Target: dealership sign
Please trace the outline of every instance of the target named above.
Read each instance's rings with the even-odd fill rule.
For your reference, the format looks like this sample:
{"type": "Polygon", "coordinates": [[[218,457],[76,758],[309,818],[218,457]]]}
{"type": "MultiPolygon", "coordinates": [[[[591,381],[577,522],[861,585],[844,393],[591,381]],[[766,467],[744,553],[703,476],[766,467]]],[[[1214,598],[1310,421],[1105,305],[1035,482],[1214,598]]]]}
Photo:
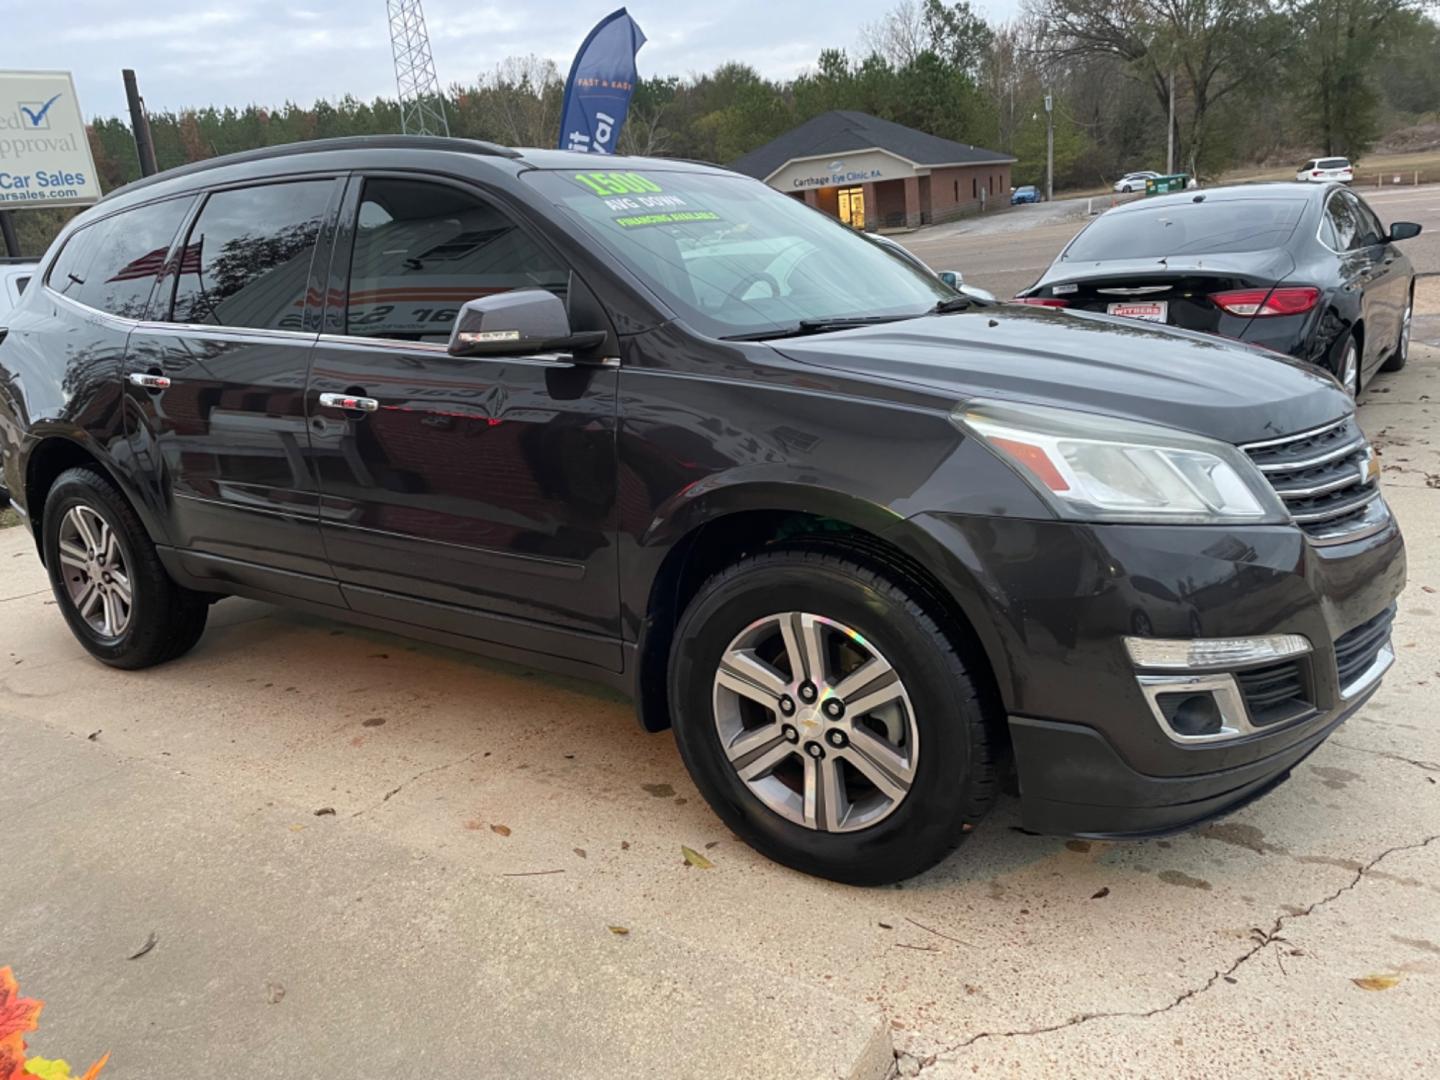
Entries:
{"type": "Polygon", "coordinates": [[[0,71],[0,210],[34,206],[69,206],[93,204],[101,197],[99,183],[72,78],[69,72],[0,71]]]}

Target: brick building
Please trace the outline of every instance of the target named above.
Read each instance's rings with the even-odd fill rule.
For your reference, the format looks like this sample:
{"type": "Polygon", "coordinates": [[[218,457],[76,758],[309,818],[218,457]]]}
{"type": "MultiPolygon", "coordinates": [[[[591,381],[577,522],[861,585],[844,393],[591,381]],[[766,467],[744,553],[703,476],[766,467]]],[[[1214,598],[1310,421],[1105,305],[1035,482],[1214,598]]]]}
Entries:
{"type": "Polygon", "coordinates": [[[815,117],[730,164],[730,168],[758,179],[857,228],[868,229],[915,226],[948,220],[996,203],[1008,203],[1014,158],[1003,153],[944,139],[860,112],[832,111],[815,117]]]}

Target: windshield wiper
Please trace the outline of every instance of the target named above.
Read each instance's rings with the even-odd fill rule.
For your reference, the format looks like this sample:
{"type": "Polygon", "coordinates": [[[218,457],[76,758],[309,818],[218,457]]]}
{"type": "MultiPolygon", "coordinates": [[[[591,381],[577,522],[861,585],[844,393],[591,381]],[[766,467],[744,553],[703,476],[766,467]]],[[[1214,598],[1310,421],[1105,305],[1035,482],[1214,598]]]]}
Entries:
{"type": "Polygon", "coordinates": [[[947,314],[966,310],[979,304],[979,301],[972,297],[963,294],[940,301],[930,310],[930,314],[947,314]]]}
{"type": "Polygon", "coordinates": [[[912,315],[879,315],[875,316],[841,316],[819,319],[801,319],[793,326],[726,336],[721,340],[740,341],[756,341],[809,335],[864,326],[882,324],[916,317],[912,315]]]}

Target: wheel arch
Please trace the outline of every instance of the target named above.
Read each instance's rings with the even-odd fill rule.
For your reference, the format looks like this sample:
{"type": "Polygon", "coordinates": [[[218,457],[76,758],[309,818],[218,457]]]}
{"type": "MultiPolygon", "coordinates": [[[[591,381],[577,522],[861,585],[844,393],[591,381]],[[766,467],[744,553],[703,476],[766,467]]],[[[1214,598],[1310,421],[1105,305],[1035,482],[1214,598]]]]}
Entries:
{"type": "Polygon", "coordinates": [[[136,511],[152,538],[156,539],[156,528],[143,502],[99,448],[81,435],[70,432],[50,432],[41,435],[27,453],[24,468],[24,509],[30,521],[35,542],[43,564],[44,558],[44,507],[50,491],[58,477],[69,469],[79,467],[89,468],[109,479],[136,511]]]}
{"type": "Polygon", "coordinates": [[[881,570],[907,588],[941,626],[974,675],[982,692],[1001,709],[998,673],[975,619],[983,614],[969,609],[935,574],[897,542],[893,531],[904,527],[903,520],[884,507],[842,493],[795,490],[801,485],[781,485],[786,491],[759,484],[753,489],[731,492],[726,500],[712,501],[711,512],[684,516],[684,529],[662,530],[667,543],[648,583],[636,652],[635,697],[638,720],[646,731],[656,732],[670,726],[667,686],[669,658],[679,618],[705,581],[723,568],[757,551],[774,547],[816,548],[837,552],[881,570]]]}

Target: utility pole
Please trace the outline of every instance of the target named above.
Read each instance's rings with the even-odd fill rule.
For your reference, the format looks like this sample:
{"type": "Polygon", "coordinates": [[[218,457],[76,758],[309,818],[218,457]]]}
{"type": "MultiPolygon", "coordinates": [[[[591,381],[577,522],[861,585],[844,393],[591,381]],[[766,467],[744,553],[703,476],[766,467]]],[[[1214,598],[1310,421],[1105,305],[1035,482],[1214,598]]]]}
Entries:
{"type": "Polygon", "coordinates": [[[142,177],[149,177],[158,171],[148,118],[144,108],[143,100],[140,96],[135,73],[132,69],[122,69],[122,75],[132,123],[132,130],[136,146],[142,177]]]}
{"type": "Polygon", "coordinates": [[[1175,171],[1175,105],[1174,92],[1175,86],[1173,62],[1169,72],[1168,85],[1167,164],[1166,175],[1173,175],[1175,171]]]}
{"type": "Polygon", "coordinates": [[[19,258],[21,254],[20,247],[13,220],[13,211],[7,210],[0,210],[0,234],[3,238],[6,257],[19,258]]]}
{"type": "Polygon", "coordinates": [[[1047,115],[1047,154],[1046,177],[1046,201],[1053,201],[1054,143],[1053,110],[1053,94],[1047,93],[1044,99],[1045,110],[1047,115]]]}

